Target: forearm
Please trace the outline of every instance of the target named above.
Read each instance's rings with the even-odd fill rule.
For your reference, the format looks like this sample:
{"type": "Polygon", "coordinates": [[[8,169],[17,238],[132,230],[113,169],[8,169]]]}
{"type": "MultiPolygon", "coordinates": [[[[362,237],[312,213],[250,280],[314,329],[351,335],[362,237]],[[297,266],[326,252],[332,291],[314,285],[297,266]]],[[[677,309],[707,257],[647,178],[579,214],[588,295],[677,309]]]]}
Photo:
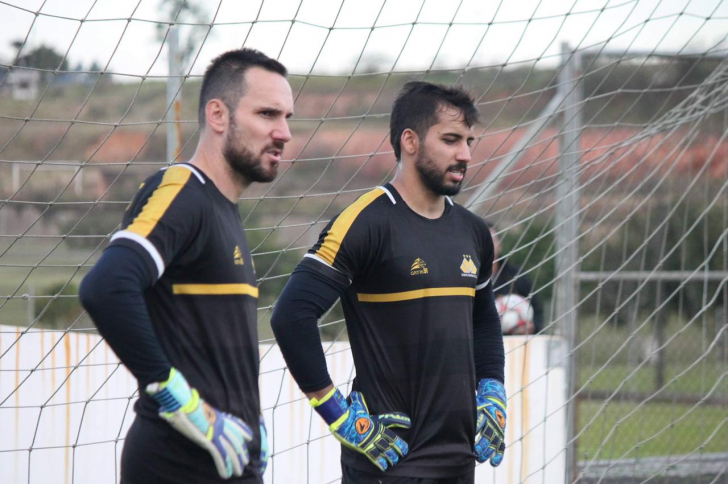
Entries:
{"type": "Polygon", "coordinates": [[[325,396],[332,387],[332,382],[328,372],[317,324],[320,317],[333,305],[345,288],[314,270],[299,264],[279,297],[271,319],[271,326],[289,370],[301,389],[310,398],[325,396]]]}
{"type": "Polygon", "coordinates": [[[81,302],[93,320],[101,334],[122,362],[138,380],[141,388],[152,382],[163,381],[168,378],[171,367],[154,332],[148,313],[143,293],[153,282],[154,276],[141,258],[129,247],[111,246],[103,254],[101,258],[83,280],[79,293],[81,302]]]}
{"type": "Polygon", "coordinates": [[[504,383],[505,354],[500,319],[495,306],[491,282],[488,286],[477,291],[474,303],[473,322],[473,338],[476,381],[486,378],[494,378],[504,383]]]}

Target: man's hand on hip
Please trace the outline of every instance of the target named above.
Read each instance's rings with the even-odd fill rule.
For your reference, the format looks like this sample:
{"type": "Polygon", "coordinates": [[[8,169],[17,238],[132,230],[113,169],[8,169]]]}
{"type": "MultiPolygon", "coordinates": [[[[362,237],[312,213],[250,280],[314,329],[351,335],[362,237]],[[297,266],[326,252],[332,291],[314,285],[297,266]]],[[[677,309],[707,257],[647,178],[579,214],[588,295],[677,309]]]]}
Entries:
{"type": "Polygon", "coordinates": [[[411,423],[410,418],[405,414],[398,412],[379,415],[371,415],[368,410],[363,395],[355,391],[351,393],[351,404],[348,404],[338,389],[334,388],[325,396],[319,400],[315,398],[310,401],[315,410],[324,418],[335,438],[347,447],[365,455],[374,465],[382,471],[397,464],[400,458],[408,453],[408,444],[395,434],[390,427],[410,428],[411,423]]]}
{"type": "Polygon", "coordinates": [[[226,479],[235,476],[241,476],[250,459],[247,443],[253,439],[253,432],[242,420],[232,415],[218,410],[203,401],[196,390],[190,387],[182,374],[173,368],[167,380],[163,382],[153,383],[147,386],[146,392],[159,403],[159,415],[184,436],[206,450],[211,456],[221,478],[226,479]]]}

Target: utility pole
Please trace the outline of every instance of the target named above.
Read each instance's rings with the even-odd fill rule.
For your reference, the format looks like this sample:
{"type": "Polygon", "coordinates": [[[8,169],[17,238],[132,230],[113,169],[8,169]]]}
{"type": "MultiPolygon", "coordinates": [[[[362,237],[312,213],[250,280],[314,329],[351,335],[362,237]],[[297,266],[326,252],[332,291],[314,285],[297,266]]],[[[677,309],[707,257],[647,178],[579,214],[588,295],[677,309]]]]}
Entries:
{"type": "Polygon", "coordinates": [[[172,26],[167,37],[169,62],[168,63],[168,76],[166,88],[166,98],[168,109],[166,115],[167,126],[166,135],[166,158],[167,164],[171,164],[178,158],[181,148],[181,101],[179,95],[182,83],[181,70],[181,60],[179,48],[179,30],[178,26],[172,26]]]}

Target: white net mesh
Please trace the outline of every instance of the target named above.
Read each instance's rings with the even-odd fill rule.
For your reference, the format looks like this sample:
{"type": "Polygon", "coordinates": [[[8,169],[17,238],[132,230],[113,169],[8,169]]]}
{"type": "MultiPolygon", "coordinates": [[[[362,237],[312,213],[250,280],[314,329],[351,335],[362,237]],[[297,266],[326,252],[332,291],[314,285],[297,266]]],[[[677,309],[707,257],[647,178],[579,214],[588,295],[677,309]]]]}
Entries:
{"type": "MultiPolygon", "coordinates": [[[[336,482],[339,462],[328,455],[332,439],[310,412],[281,360],[269,327],[270,310],[293,268],[330,218],[359,195],[391,178],[395,165],[388,139],[389,114],[395,94],[409,79],[462,84],[475,95],[482,116],[464,189],[456,200],[491,222],[501,241],[503,260],[522,268],[543,308],[544,336],[506,337],[509,408],[508,451],[500,475],[479,465],[476,482],[728,483],[728,195],[728,2],[717,0],[583,0],[502,2],[413,0],[384,2],[267,0],[260,2],[156,0],[0,1],[0,429],[0,472],[8,482],[115,482],[118,456],[131,418],[135,385],[98,336],[77,301],[78,284],[104,248],[142,179],[172,161],[189,159],[197,142],[196,112],[201,73],[211,58],[230,48],[255,47],[280,60],[290,69],[296,111],[281,173],[274,183],[248,188],[239,204],[259,275],[262,405],[273,434],[273,459],[265,482],[336,482]]],[[[353,376],[342,313],[337,305],[321,320],[321,331],[335,383],[345,386],[353,376]]]]}

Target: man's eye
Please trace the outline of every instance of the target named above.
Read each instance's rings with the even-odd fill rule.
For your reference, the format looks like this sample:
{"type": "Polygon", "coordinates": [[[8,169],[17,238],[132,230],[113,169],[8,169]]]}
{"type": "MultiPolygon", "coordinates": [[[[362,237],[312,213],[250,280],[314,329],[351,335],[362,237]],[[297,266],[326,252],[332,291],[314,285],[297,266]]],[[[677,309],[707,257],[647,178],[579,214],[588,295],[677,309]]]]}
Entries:
{"type": "Polygon", "coordinates": [[[454,139],[446,139],[444,140],[446,144],[450,144],[451,145],[456,143],[458,141],[454,139]]]}

